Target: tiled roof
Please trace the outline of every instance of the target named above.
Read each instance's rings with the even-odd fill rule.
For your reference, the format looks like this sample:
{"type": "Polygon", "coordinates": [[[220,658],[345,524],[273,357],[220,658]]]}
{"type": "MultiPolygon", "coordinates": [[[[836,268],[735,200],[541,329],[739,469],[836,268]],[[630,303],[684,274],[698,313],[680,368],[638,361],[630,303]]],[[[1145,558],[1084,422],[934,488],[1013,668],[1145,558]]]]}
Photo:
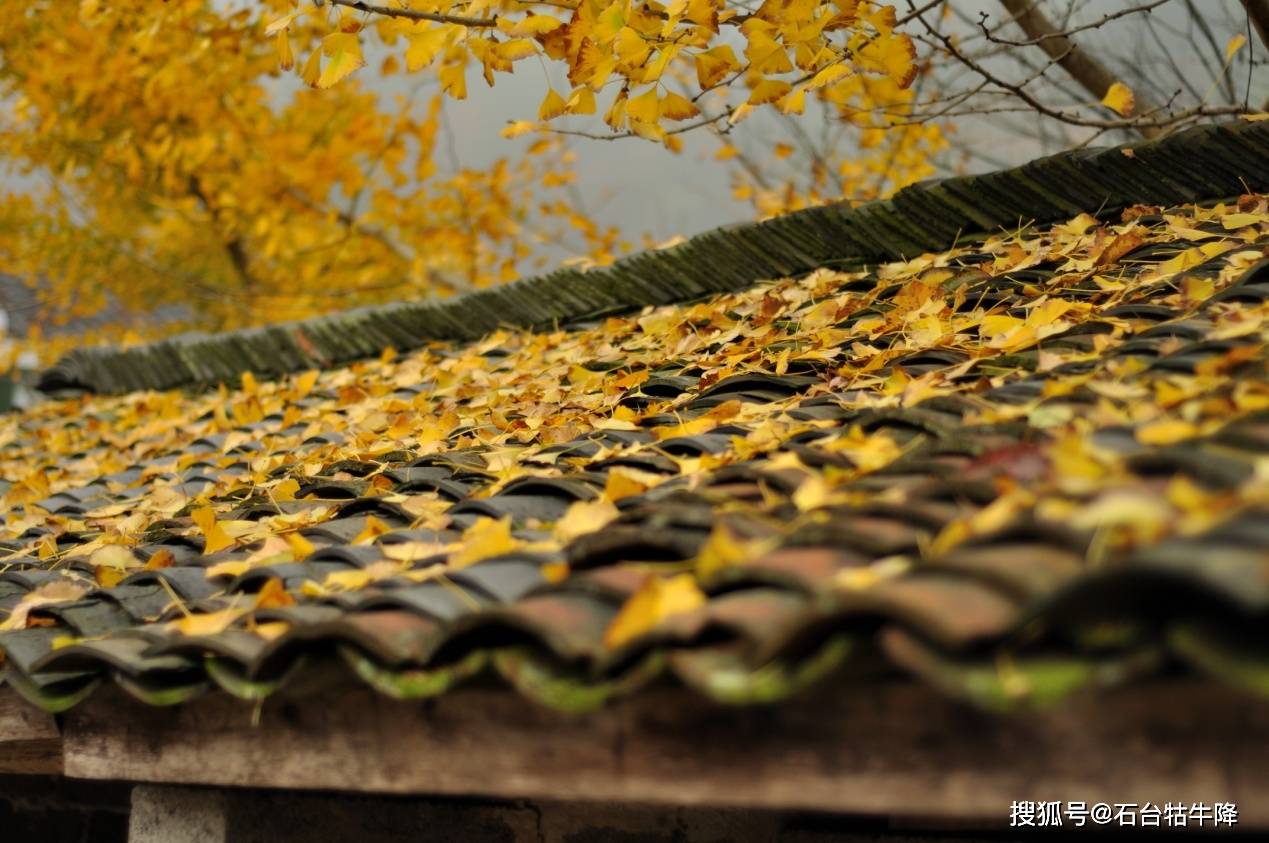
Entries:
{"type": "Polygon", "coordinates": [[[190,334],[131,349],[82,349],[69,354],[43,376],[43,389],[77,388],[116,394],[139,389],[162,389],[235,380],[243,369],[270,376],[338,365],[377,354],[385,348],[412,349],[432,340],[474,340],[499,327],[551,328],[651,304],[672,303],[745,288],[760,280],[800,274],[827,266],[844,269],[941,250],[1021,225],[1061,221],[1084,212],[1110,217],[1132,204],[1170,205],[1269,190],[1269,121],[1235,122],[1197,126],[1165,138],[1123,147],[1082,149],[1039,159],[1021,167],[987,174],[928,181],[905,188],[892,199],[853,207],[846,203],[820,206],[757,223],[735,225],[706,232],[673,247],[624,257],[612,266],[587,272],[568,268],[448,300],[425,300],[370,307],[323,317],[212,336],[190,334]]]}
{"type": "Polygon", "coordinates": [[[1054,227],[1003,232],[945,252],[848,272],[832,268],[557,331],[499,330],[474,343],[434,342],[415,352],[201,394],[141,392],[50,401],[0,427],[6,557],[0,585],[5,682],[50,711],[69,708],[107,679],[150,704],[171,704],[217,688],[250,701],[346,675],[394,697],[422,698],[490,677],[545,705],[581,711],[659,681],[681,683],[726,704],[775,702],[830,673],[846,672],[863,688],[879,673],[902,671],[989,710],[1050,702],[1077,691],[1180,668],[1269,693],[1269,382],[1265,344],[1269,336],[1269,204],[1262,194],[1216,204],[1133,208],[1106,224],[1085,213],[1054,227]]]}

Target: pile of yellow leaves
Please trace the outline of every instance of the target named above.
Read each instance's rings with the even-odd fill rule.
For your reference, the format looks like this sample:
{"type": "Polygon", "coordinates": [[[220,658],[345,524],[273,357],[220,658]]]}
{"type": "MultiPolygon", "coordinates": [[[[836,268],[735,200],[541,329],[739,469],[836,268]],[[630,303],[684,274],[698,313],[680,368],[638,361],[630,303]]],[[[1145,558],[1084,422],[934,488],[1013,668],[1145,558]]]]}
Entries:
{"type": "MultiPolygon", "coordinates": [[[[940,396],[968,401],[965,425],[1025,425],[1044,441],[1041,470],[1012,466],[994,503],[968,511],[929,539],[925,552],[938,556],[1025,513],[1099,532],[1098,553],[1120,553],[1172,533],[1198,532],[1241,508],[1269,503],[1269,464],[1260,463],[1237,491],[1211,491],[1178,474],[1157,490],[1094,441],[1093,431],[1122,428],[1143,445],[1167,445],[1213,434],[1232,419],[1269,409],[1269,381],[1229,373],[1263,357],[1269,334],[1269,303],[1210,301],[1264,257],[1269,205],[1263,196],[1248,196],[1235,205],[1172,209],[1151,223],[1138,212],[1117,225],[1082,217],[1044,232],[1023,231],[864,272],[821,271],[688,305],[652,308],[584,329],[537,333],[501,331],[468,346],[436,344],[424,350],[264,383],[245,373],[239,386],[207,394],[149,393],[50,402],[0,424],[0,472],[8,481],[0,541],[49,567],[67,569],[86,559],[102,587],[145,564],[130,552],[157,525],[204,541],[207,554],[234,550],[234,558],[206,571],[214,578],[309,556],[314,546],[298,532],[331,519],[337,502],[296,499],[304,481],[317,476],[346,481],[339,464],[368,464],[367,493],[404,509],[419,527],[447,530],[452,503],[436,493],[401,493],[384,473],[392,462],[464,449],[480,456],[483,498],[526,476],[565,477],[605,458],[655,456],[673,468],[669,475],[626,466],[609,469],[601,493],[524,536],[508,520],[478,519],[457,541],[384,546],[380,562],[309,584],[284,599],[321,599],[401,575],[422,582],[511,551],[558,550],[572,540],[604,529],[619,516],[618,504],[677,477],[685,488],[702,488],[717,469],[744,462],[801,478],[789,498],[800,522],[813,522],[827,507],[903,499],[903,489],[862,490],[857,482],[903,458],[912,445],[886,428],[873,430],[788,413],[809,398],[828,397],[847,409],[905,409],[940,396]],[[1112,353],[1139,328],[1132,317],[1106,315],[1117,305],[1144,301],[1182,316],[1200,311],[1215,324],[1206,339],[1234,343],[1188,370],[1148,369],[1139,356],[1112,353]],[[728,400],[700,410],[689,405],[704,389],[736,374],[783,375],[813,371],[815,382],[797,396],[763,402],[728,400]],[[120,501],[79,515],[51,515],[36,502],[102,478],[101,487],[120,501]],[[554,448],[594,432],[651,430],[649,441],[605,445],[586,457],[554,448]],[[663,449],[669,439],[727,431],[725,449],[696,456],[663,449]],[[255,521],[229,518],[243,498],[305,504],[255,521]],[[998,304],[966,293],[976,284],[1015,277],[1023,292],[998,304]],[[810,431],[830,463],[813,469],[784,443],[810,431]],[[655,378],[688,374],[698,385],[672,398],[641,390],[655,378]],[[1026,399],[990,401],[990,390],[1041,376],[1043,389],[1026,399]],[[936,351],[959,354],[964,361],[908,372],[903,359],[936,351]],[[1168,255],[1147,264],[1124,261],[1125,245],[1163,247],[1168,255]],[[1086,343],[1054,344],[1052,337],[1097,322],[1086,343]],[[200,492],[179,485],[175,476],[192,468],[208,479],[200,492]],[[134,465],[143,468],[131,482],[108,479],[134,465]],[[1208,260],[1220,268],[1204,276],[1186,272],[1208,260]]],[[[695,610],[711,577],[772,550],[773,542],[738,535],[720,524],[694,559],[645,585],[613,623],[608,642],[617,647],[668,618],[695,610]]],[[[760,524],[782,500],[724,507],[760,524]]],[[[390,528],[373,517],[352,544],[370,546],[390,528]]],[[[889,563],[842,584],[854,589],[903,566],[889,563]]],[[[28,608],[82,593],[33,593],[28,608]]],[[[1180,348],[1186,340],[1172,336],[1163,350],[1180,348]]]]}

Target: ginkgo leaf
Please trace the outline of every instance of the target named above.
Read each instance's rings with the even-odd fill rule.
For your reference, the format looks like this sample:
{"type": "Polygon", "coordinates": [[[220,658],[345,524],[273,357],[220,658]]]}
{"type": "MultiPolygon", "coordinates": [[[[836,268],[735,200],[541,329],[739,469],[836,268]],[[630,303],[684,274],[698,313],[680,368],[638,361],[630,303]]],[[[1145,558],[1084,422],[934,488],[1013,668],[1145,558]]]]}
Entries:
{"type": "Polygon", "coordinates": [[[668,92],[662,100],[660,106],[661,116],[667,119],[676,121],[690,118],[700,114],[700,109],[692,102],[686,98],[674,92],[668,92]]]}
{"type": "Polygon", "coordinates": [[[788,73],[794,69],[788,57],[785,46],[761,29],[756,28],[747,33],[747,42],[744,52],[753,71],[760,74],[769,75],[788,73]]]}
{"type": "Polygon", "coordinates": [[[770,79],[762,79],[751,91],[748,101],[748,105],[760,105],[776,101],[791,90],[790,84],[782,80],[770,79]]]}
{"type": "Polygon", "coordinates": [[[698,552],[695,561],[695,570],[702,579],[709,579],[725,568],[747,562],[774,548],[774,542],[762,540],[748,541],[740,539],[730,528],[722,524],[716,524],[712,529],[709,536],[698,552]]]}
{"type": "Polygon", "coordinates": [[[1152,445],[1168,445],[1195,437],[1199,432],[1198,428],[1192,423],[1177,419],[1161,419],[1138,427],[1135,433],[1137,440],[1143,444],[1152,445]]]}
{"type": "Polygon", "coordinates": [[[293,68],[294,64],[294,56],[291,47],[289,35],[285,28],[278,31],[275,37],[275,41],[279,59],[279,67],[283,70],[289,70],[293,68]]]}
{"type": "Polygon", "coordinates": [[[25,593],[0,625],[0,630],[11,630],[24,629],[35,623],[29,620],[29,612],[42,606],[74,601],[80,599],[88,590],[86,586],[69,578],[64,578],[45,583],[25,593]]]}
{"type": "Polygon", "coordinates": [[[594,93],[588,86],[580,86],[571,93],[567,102],[567,111],[571,114],[594,114],[596,110],[596,103],[594,93]]]}
{"type": "Polygon", "coordinates": [[[595,21],[594,28],[595,37],[602,43],[608,43],[617,37],[618,32],[626,24],[628,12],[630,8],[629,4],[614,2],[608,5],[598,16],[595,21]]]}
{"type": "Polygon", "coordinates": [[[656,88],[652,87],[643,93],[630,99],[625,110],[627,117],[632,121],[648,124],[655,124],[660,117],[659,100],[656,88]]]}
{"type": "Polygon", "coordinates": [[[161,548],[155,551],[145,563],[143,569],[147,571],[153,571],[171,567],[176,563],[175,556],[171,549],[167,548],[161,548]]]}
{"type": "Polygon", "coordinates": [[[1228,41],[1224,52],[1225,56],[1225,63],[1228,64],[1242,47],[1247,43],[1247,38],[1241,33],[1237,33],[1228,41]]]}
{"type": "Polygon", "coordinates": [[[608,471],[605,483],[604,498],[614,502],[636,495],[641,494],[661,480],[661,476],[622,467],[614,467],[608,471]]]}
{"type": "MultiPolygon", "coordinates": [[[[530,14],[521,20],[515,23],[505,30],[510,34],[516,36],[536,36],[551,32],[563,26],[563,22],[557,18],[547,15],[530,14]]],[[[502,29],[502,19],[498,23],[502,29]]]]}
{"type": "Polygon", "coordinates": [[[286,591],[282,581],[279,577],[269,577],[255,595],[254,608],[258,609],[275,608],[282,608],[295,605],[295,598],[286,591]]]}
{"type": "Polygon", "coordinates": [[[567,562],[562,561],[560,562],[549,562],[541,566],[540,572],[544,579],[549,583],[556,583],[563,582],[570,575],[570,568],[567,562]]]}
{"type": "Polygon", "coordinates": [[[1245,213],[1231,213],[1222,217],[1220,221],[1223,228],[1227,230],[1231,230],[1253,225],[1258,225],[1269,221],[1269,217],[1261,214],[1245,213]]]}
{"type": "Polygon", "coordinates": [[[650,577],[640,589],[626,601],[605,632],[604,639],[605,646],[611,649],[619,647],[655,629],[668,618],[690,612],[705,604],[706,598],[691,574],[680,574],[670,578],[650,577]]]}
{"type": "Polygon", "coordinates": [[[708,89],[713,87],[725,77],[739,68],[740,64],[730,45],[719,45],[696,55],[694,60],[698,83],[702,89],[708,89]]]}
{"type": "Polygon", "coordinates": [[[318,370],[309,370],[297,376],[295,383],[295,390],[298,398],[302,398],[307,396],[312,390],[316,384],[320,373],[318,370]]]}
{"type": "Polygon", "coordinates": [[[517,61],[537,54],[538,48],[532,40],[524,38],[519,38],[506,41],[499,44],[494,48],[499,57],[509,62],[517,61]]]}
{"type": "Polygon", "coordinates": [[[659,81],[671,64],[681,51],[681,46],[676,44],[669,44],[661,47],[657,52],[655,58],[643,63],[644,71],[642,75],[632,73],[631,78],[640,80],[647,85],[659,81]]]}
{"type": "Polygon", "coordinates": [[[539,128],[540,124],[534,121],[526,120],[510,121],[500,132],[500,136],[508,139],[517,137],[534,131],[539,128]]]}
{"type": "Polygon", "coordinates": [[[245,559],[245,565],[247,570],[264,565],[283,563],[294,561],[294,557],[286,540],[276,535],[271,535],[245,559]]]}
{"type": "Polygon", "coordinates": [[[849,75],[850,69],[847,65],[841,62],[837,62],[817,72],[806,84],[806,88],[810,90],[814,90],[825,86],[832,83],[845,76],[849,75]]]}
{"type": "Polygon", "coordinates": [[[88,563],[95,567],[106,567],[124,570],[142,567],[143,563],[130,548],[116,544],[110,544],[96,550],[89,556],[88,563]]]}
{"type": "MultiPolygon", "coordinates": [[[[806,512],[825,507],[833,501],[833,491],[831,485],[820,474],[811,474],[799,484],[793,496],[793,502],[799,511],[806,512]]],[[[899,366],[893,368],[892,376],[898,374],[906,383],[907,379],[899,366]]]]}
{"type": "Polygon", "coordinates": [[[292,477],[282,480],[268,489],[268,493],[271,499],[276,502],[282,502],[294,500],[299,491],[300,487],[299,481],[292,477]]]}
{"type": "Polygon", "coordinates": [[[204,571],[205,576],[209,579],[214,579],[219,577],[234,578],[251,569],[251,567],[245,560],[228,560],[207,567],[204,571]]]}
{"type": "Polygon", "coordinates": [[[359,38],[356,33],[340,31],[325,36],[322,43],[322,53],[330,59],[324,66],[316,84],[318,88],[330,88],[364,65],[359,38]]]}
{"type": "Polygon", "coordinates": [[[633,68],[644,64],[651,52],[651,47],[638,32],[628,26],[622,28],[617,35],[613,45],[613,51],[619,63],[633,68]]]}
{"type": "Polygon", "coordinates": [[[548,121],[564,114],[567,109],[567,103],[553,88],[549,88],[546,95],[539,107],[538,115],[538,119],[544,121],[548,121]]]}
{"type": "Polygon", "coordinates": [[[1135,96],[1132,90],[1126,85],[1120,82],[1114,82],[1100,102],[1122,117],[1127,117],[1132,114],[1135,106],[1135,96]]]}
{"type": "Polygon", "coordinates": [[[553,535],[558,541],[565,543],[584,534],[596,532],[618,516],[618,510],[609,499],[602,497],[589,501],[578,501],[573,503],[562,517],[554,524],[553,535]]]}
{"type": "Polygon", "coordinates": [[[873,68],[886,75],[901,89],[909,87],[916,77],[916,51],[914,42],[908,34],[897,32],[891,32],[871,40],[858,50],[858,55],[863,66],[873,68]]]}
{"type": "Polygon", "coordinates": [[[321,73],[321,54],[320,50],[314,50],[309,56],[302,67],[300,74],[303,81],[311,87],[316,87],[321,73]]]}
{"type": "Polygon", "coordinates": [[[297,9],[270,22],[266,27],[264,33],[267,36],[272,36],[289,28],[299,16],[305,14],[307,10],[303,9],[297,9]]]}
{"type": "Polygon", "coordinates": [[[320,584],[314,581],[306,581],[301,584],[301,595],[312,598],[324,598],[339,593],[360,590],[370,584],[374,580],[367,571],[360,569],[349,569],[330,572],[320,584]]]}
{"type": "Polygon", "coordinates": [[[444,553],[446,545],[436,542],[405,541],[403,542],[396,542],[382,546],[382,552],[386,558],[402,562],[413,562],[444,553]]]}
{"type": "Polygon", "coordinates": [[[405,56],[407,71],[414,72],[430,65],[445,47],[450,39],[451,31],[445,27],[436,27],[420,30],[413,30],[407,33],[408,45],[405,56]]]}
{"type": "Polygon", "coordinates": [[[524,544],[512,536],[510,517],[497,520],[482,517],[464,532],[459,550],[451,556],[450,563],[456,567],[463,567],[491,557],[507,553],[524,544]]]}
{"type": "Polygon", "coordinates": [[[104,588],[110,588],[116,585],[133,570],[141,568],[143,564],[130,548],[115,544],[102,547],[90,554],[88,562],[93,568],[94,576],[98,584],[104,588]]]}
{"type": "Polygon", "coordinates": [[[292,552],[293,557],[296,561],[300,561],[313,553],[316,549],[314,545],[304,537],[297,532],[292,532],[284,535],[286,541],[292,552]]]}
{"type": "Polygon", "coordinates": [[[604,117],[604,121],[613,131],[618,131],[626,125],[626,108],[628,100],[624,92],[615,97],[604,117]]]}
{"type": "Polygon", "coordinates": [[[249,607],[244,606],[229,608],[213,612],[190,614],[169,623],[168,628],[186,636],[209,636],[221,633],[245,614],[249,607]]]}
{"type": "Polygon", "coordinates": [[[717,34],[720,19],[718,13],[722,4],[719,0],[687,0],[685,17],[694,23],[706,27],[717,34]]]}
{"type": "Polygon", "coordinates": [[[96,582],[103,588],[109,589],[114,587],[127,576],[126,570],[118,568],[98,565],[94,567],[93,571],[96,582]]]}
{"type": "Polygon", "coordinates": [[[804,86],[800,86],[788,92],[778,100],[778,104],[782,112],[786,114],[803,114],[805,107],[805,99],[807,88],[804,86]]]}
{"type": "Polygon", "coordinates": [[[205,541],[204,550],[205,555],[213,554],[235,544],[235,540],[231,537],[217,521],[214,509],[208,506],[195,509],[190,513],[191,517],[205,541]]]}
{"type": "Polygon", "coordinates": [[[393,528],[375,516],[372,515],[367,517],[367,523],[360,533],[352,540],[351,544],[358,545],[373,543],[376,538],[386,533],[391,532],[393,528]]]}
{"type": "Polygon", "coordinates": [[[569,367],[569,382],[585,390],[594,389],[602,385],[605,379],[602,373],[590,370],[583,366],[577,365],[573,365],[569,367]]]}
{"type": "Polygon", "coordinates": [[[461,100],[466,98],[467,94],[465,67],[459,63],[449,63],[442,67],[439,72],[438,77],[445,92],[455,99],[461,100]]]}

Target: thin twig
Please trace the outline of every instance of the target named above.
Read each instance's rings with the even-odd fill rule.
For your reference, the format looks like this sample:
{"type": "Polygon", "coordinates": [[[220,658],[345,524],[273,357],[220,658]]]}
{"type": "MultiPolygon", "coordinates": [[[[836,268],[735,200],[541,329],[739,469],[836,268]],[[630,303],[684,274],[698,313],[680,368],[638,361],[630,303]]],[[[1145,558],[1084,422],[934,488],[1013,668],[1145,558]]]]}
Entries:
{"type": "Polygon", "coordinates": [[[1039,32],[1024,40],[1012,40],[992,34],[985,25],[988,15],[984,12],[980,14],[980,26],[985,37],[993,43],[1014,47],[1019,47],[1040,45],[1047,40],[1065,38],[1075,33],[1100,28],[1112,21],[1129,15],[1147,12],[1171,0],[1155,0],[1135,6],[1130,7],[1105,15],[1099,20],[1075,27],[1056,29],[1046,32],[1039,32]]]}
{"type": "Polygon", "coordinates": [[[389,17],[458,25],[475,28],[492,28],[497,26],[498,17],[480,18],[420,11],[405,8],[381,6],[360,0],[329,0],[332,5],[348,7],[363,12],[389,17]]]}

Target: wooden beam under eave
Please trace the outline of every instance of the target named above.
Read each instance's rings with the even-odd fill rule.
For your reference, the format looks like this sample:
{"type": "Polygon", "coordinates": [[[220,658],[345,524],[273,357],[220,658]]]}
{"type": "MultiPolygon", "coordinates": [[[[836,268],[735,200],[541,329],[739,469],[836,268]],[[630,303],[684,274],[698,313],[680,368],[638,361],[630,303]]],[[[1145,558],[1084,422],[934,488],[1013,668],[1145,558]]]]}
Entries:
{"type": "Polygon", "coordinates": [[[54,716],[36,708],[8,688],[0,688],[0,774],[46,775],[62,773],[62,741],[54,716]]]}
{"type": "Polygon", "coordinates": [[[1004,718],[972,711],[919,684],[903,682],[827,687],[810,696],[766,709],[729,709],[674,688],[651,691],[592,715],[573,718],[537,707],[505,689],[460,689],[429,702],[401,703],[358,688],[334,696],[266,706],[255,726],[250,706],[218,695],[173,709],[151,709],[121,697],[99,695],[65,716],[65,773],[73,777],[249,787],[742,807],[971,820],[990,826],[1007,824],[1012,800],[1162,803],[1170,801],[1238,803],[1240,827],[1269,827],[1269,702],[1193,680],[1168,680],[1068,701],[1053,713],[1004,718]]]}

